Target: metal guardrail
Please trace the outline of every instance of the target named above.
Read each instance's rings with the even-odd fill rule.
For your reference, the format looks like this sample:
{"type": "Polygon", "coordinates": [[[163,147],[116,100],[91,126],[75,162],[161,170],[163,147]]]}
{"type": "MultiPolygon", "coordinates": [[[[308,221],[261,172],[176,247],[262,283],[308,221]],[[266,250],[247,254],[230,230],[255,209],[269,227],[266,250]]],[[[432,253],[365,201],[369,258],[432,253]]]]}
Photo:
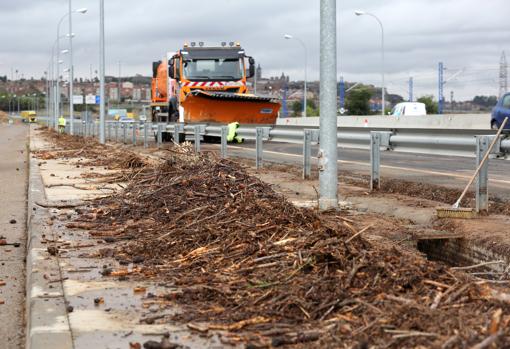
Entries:
{"type": "MultiPolygon", "coordinates": [[[[337,134],[339,147],[366,149],[370,151],[371,174],[370,189],[375,190],[380,188],[381,149],[388,151],[449,156],[476,157],[478,166],[497,132],[491,130],[413,129],[389,129],[361,127],[338,128],[337,134]]],[[[209,125],[176,123],[172,124],[161,124],[130,122],[106,122],[106,140],[136,144],[143,133],[143,145],[148,148],[150,136],[154,136],[156,145],[160,148],[164,139],[164,133],[171,135],[177,143],[182,139],[181,135],[193,136],[196,151],[200,152],[200,145],[204,136],[221,138],[221,157],[227,157],[227,139],[228,127],[224,125],[209,125]]],[[[243,125],[237,129],[237,135],[248,140],[255,140],[256,154],[255,158],[257,168],[263,167],[263,145],[266,141],[303,144],[303,178],[310,178],[311,172],[312,144],[320,144],[318,128],[276,125],[270,126],[249,126],[243,125]]],[[[488,162],[481,169],[475,187],[477,211],[488,211],[488,162]]],[[[510,139],[502,135],[491,152],[499,158],[506,159],[510,152],[510,139]]],[[[78,135],[93,136],[98,134],[98,124],[80,123],[76,129],[78,135]]]]}

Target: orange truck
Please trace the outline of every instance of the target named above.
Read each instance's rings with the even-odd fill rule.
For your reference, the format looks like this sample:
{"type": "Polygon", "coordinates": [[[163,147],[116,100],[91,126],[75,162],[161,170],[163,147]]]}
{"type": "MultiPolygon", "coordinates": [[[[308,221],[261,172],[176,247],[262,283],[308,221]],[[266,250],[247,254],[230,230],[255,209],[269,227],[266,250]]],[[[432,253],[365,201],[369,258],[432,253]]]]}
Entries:
{"type": "Polygon", "coordinates": [[[276,98],[256,96],[248,93],[247,80],[255,75],[255,60],[246,54],[243,48],[237,43],[223,44],[216,47],[206,47],[201,43],[185,44],[179,52],[168,53],[164,60],[153,63],[152,95],[151,108],[153,122],[175,122],[215,124],[225,124],[236,122],[243,124],[275,124],[280,108],[280,103],[276,98]]]}

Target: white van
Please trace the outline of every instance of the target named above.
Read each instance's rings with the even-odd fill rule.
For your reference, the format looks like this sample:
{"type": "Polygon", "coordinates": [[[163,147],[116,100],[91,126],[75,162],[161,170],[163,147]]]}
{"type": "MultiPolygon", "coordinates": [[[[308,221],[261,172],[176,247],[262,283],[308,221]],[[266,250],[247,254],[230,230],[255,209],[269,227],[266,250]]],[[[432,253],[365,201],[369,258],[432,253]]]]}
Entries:
{"type": "Polygon", "coordinates": [[[424,103],[414,102],[404,102],[402,103],[398,103],[392,110],[390,114],[390,115],[399,117],[400,116],[422,116],[427,114],[426,111],[426,107],[424,103]]]}

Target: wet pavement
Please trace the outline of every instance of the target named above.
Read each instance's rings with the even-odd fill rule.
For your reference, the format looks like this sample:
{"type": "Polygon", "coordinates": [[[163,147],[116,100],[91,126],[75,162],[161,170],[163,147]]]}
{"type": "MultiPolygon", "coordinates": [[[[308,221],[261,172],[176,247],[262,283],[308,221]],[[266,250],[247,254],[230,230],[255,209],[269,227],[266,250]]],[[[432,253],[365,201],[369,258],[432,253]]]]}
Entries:
{"type": "MultiPolygon", "coordinates": [[[[75,207],[60,208],[54,207],[64,202],[78,202],[110,194],[114,188],[120,188],[118,184],[104,183],[104,177],[94,178],[91,173],[103,175],[110,173],[101,167],[87,166],[76,167],[76,159],[51,159],[45,160],[33,159],[32,163],[42,180],[44,188],[46,212],[37,208],[46,227],[45,233],[41,236],[41,247],[37,252],[41,260],[54,262],[59,268],[50,272],[39,270],[44,276],[31,285],[31,298],[44,297],[61,299],[61,303],[55,304],[55,310],[50,307],[45,311],[58,313],[57,308],[66,310],[64,316],[42,318],[43,323],[29,328],[30,334],[69,331],[74,348],[135,348],[150,340],[160,341],[166,333],[169,341],[187,348],[232,348],[221,341],[221,333],[195,333],[184,324],[173,323],[169,318],[180,310],[166,295],[178,291],[172,286],[136,273],[136,264],[122,265],[112,257],[113,245],[100,238],[91,236],[88,230],[69,227],[67,223],[80,216],[75,207]],[[105,269],[116,271],[125,270],[129,273],[122,276],[104,275],[105,269]],[[57,253],[49,253],[48,247],[58,247],[57,253]],[[37,289],[45,289],[37,294],[37,289]]],[[[32,151],[49,149],[47,145],[35,132],[31,142],[32,151]]],[[[38,339],[31,342],[31,348],[38,348],[38,339]]]]}
{"type": "Polygon", "coordinates": [[[29,129],[26,125],[20,124],[9,125],[0,123],[0,254],[0,324],[0,347],[7,349],[24,347],[25,264],[26,240],[26,228],[27,152],[27,145],[29,129]],[[4,245],[9,244],[20,243],[19,248],[12,245],[4,245]]]}

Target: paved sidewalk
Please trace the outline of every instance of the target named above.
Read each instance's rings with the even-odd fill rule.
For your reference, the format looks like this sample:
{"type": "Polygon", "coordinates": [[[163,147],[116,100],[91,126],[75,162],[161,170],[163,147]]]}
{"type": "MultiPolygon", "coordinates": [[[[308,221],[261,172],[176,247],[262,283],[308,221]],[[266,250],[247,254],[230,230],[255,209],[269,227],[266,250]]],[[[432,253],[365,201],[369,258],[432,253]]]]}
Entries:
{"type": "Polygon", "coordinates": [[[0,245],[0,347],[6,349],[23,348],[24,332],[25,269],[26,233],[26,224],[27,156],[28,126],[20,124],[0,124],[0,239],[10,244],[19,243],[19,248],[11,245],[0,245]]]}
{"type": "MultiPolygon", "coordinates": [[[[36,243],[32,244],[29,282],[31,306],[29,328],[30,339],[27,348],[37,349],[84,348],[115,348],[128,349],[133,342],[133,348],[150,340],[161,341],[164,333],[170,334],[170,341],[189,348],[230,348],[220,341],[218,335],[197,336],[184,326],[157,321],[179,309],[168,306],[170,302],[153,295],[164,295],[176,289],[156,281],[137,281],[124,277],[102,276],[104,267],[116,270],[124,268],[112,257],[113,248],[100,238],[92,238],[87,230],[66,228],[69,220],[79,215],[72,204],[110,193],[113,188],[119,188],[118,184],[106,184],[85,174],[96,173],[109,173],[100,166],[76,166],[77,158],[41,160],[32,158],[31,165],[34,170],[34,176],[29,183],[36,193],[39,180],[43,194],[30,199],[36,210],[32,220],[41,224],[31,226],[30,234],[36,243]]],[[[36,132],[31,139],[31,152],[51,148],[36,132]]],[[[134,268],[132,264],[127,266],[128,270],[134,268]]]]}

